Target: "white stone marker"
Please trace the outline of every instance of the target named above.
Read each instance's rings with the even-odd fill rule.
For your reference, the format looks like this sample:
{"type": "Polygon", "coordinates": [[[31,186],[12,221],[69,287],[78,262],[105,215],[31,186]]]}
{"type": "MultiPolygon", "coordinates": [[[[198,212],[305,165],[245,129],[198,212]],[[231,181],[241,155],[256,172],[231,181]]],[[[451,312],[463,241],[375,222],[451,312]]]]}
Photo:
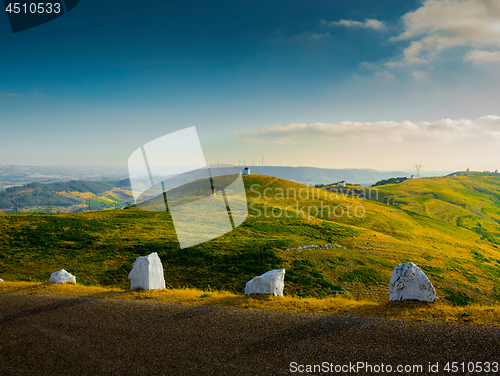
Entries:
{"type": "Polygon", "coordinates": [[[51,274],[49,281],[49,283],[54,283],[58,284],[63,283],[71,283],[76,284],[76,277],[65,270],[63,269],[62,269],[58,271],[51,274]]]}
{"type": "Polygon", "coordinates": [[[432,284],[428,278],[420,268],[411,262],[404,264],[400,264],[395,267],[389,286],[390,297],[390,301],[415,300],[433,302],[435,299],[436,292],[432,284]]]}
{"type": "Polygon", "coordinates": [[[254,277],[253,279],[246,283],[245,292],[246,295],[257,294],[271,294],[275,296],[283,296],[284,282],[285,268],[281,269],[269,271],[260,276],[254,277]]]}
{"type": "Polygon", "coordinates": [[[131,289],[140,288],[144,290],[161,289],[165,289],[165,284],[163,268],[161,261],[156,252],[154,252],[146,256],[142,256],[137,258],[133,265],[133,267],[128,277],[131,281],[131,289]]]}

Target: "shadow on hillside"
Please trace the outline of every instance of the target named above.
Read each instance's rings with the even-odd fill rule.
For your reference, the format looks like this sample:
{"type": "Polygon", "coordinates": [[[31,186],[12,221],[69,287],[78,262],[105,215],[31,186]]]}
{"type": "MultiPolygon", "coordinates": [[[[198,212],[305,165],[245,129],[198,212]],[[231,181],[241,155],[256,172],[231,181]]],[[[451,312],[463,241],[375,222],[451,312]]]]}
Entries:
{"type": "Polygon", "coordinates": [[[267,337],[255,342],[248,347],[240,354],[241,356],[250,357],[260,353],[269,351],[269,349],[288,349],[294,346],[301,342],[305,342],[323,344],[326,338],[340,338],[344,332],[359,331],[371,321],[376,320],[372,319],[349,316],[324,316],[317,319],[282,330],[267,337]]]}
{"type": "Polygon", "coordinates": [[[16,313],[1,317],[0,318],[0,324],[1,324],[20,319],[71,307],[82,304],[88,303],[96,300],[100,300],[117,296],[125,296],[130,294],[134,291],[107,291],[95,293],[91,293],[83,296],[73,297],[55,294],[52,295],[48,294],[37,294],[38,291],[42,291],[45,287],[53,285],[48,283],[46,283],[28,286],[19,286],[14,288],[10,288],[4,294],[22,294],[40,298],[41,297],[48,299],[58,299],[55,302],[44,305],[22,310],[16,313]]]}
{"type": "Polygon", "coordinates": [[[86,297],[81,297],[79,298],[75,298],[63,299],[57,302],[24,310],[16,313],[5,316],[0,318],[0,325],[8,322],[41,314],[50,312],[61,309],[67,308],[81,304],[87,303],[92,300],[86,297]]]}
{"type": "Polygon", "coordinates": [[[433,307],[435,303],[425,302],[427,301],[411,300],[408,300],[404,301],[392,301],[386,302],[380,305],[387,309],[416,309],[433,307]]]}

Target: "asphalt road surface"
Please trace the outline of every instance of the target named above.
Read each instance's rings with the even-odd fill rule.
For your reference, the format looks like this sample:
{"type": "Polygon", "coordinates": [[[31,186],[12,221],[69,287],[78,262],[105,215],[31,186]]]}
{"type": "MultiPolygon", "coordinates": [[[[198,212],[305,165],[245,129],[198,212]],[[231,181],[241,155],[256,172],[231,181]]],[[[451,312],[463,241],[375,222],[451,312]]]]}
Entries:
{"type": "Polygon", "coordinates": [[[392,374],[428,375],[500,374],[500,369],[494,372],[494,362],[500,362],[500,328],[473,327],[442,324],[415,323],[374,318],[299,314],[250,310],[238,310],[221,307],[203,307],[157,303],[149,303],[83,298],[69,298],[7,294],[0,294],[0,375],[249,375],[392,374]],[[490,372],[472,373],[467,372],[468,362],[490,363],[490,372]],[[448,372],[443,369],[447,362],[465,363],[465,371],[448,372]],[[438,362],[438,372],[429,372],[429,364],[436,366],[438,362]],[[352,368],[359,363],[360,368],[352,368]]]}

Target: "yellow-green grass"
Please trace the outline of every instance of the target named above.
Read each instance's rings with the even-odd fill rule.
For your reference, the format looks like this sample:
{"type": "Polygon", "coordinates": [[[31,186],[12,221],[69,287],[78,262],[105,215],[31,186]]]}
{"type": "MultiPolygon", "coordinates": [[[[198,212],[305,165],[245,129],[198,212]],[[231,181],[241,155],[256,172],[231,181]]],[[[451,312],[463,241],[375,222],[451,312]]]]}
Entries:
{"type": "Polygon", "coordinates": [[[81,198],[86,199],[96,197],[94,196],[96,195],[91,192],[84,192],[70,191],[71,194],[81,198]]]}
{"type": "Polygon", "coordinates": [[[26,282],[2,282],[0,286],[0,292],[22,294],[52,296],[77,297],[85,297],[97,299],[113,299],[146,302],[170,303],[209,306],[221,306],[239,309],[254,309],[272,311],[318,314],[367,316],[425,322],[442,322],[458,324],[500,326],[500,307],[494,307],[477,304],[472,304],[462,307],[457,307],[446,301],[437,301],[433,303],[415,302],[390,302],[378,303],[368,300],[356,300],[349,296],[339,296],[323,299],[290,297],[292,296],[278,297],[263,295],[255,295],[247,296],[224,291],[217,291],[209,289],[202,290],[193,288],[152,290],[148,291],[138,290],[133,291],[117,288],[92,287],[72,284],[57,284],[26,282]]]}
{"type": "MultiPolygon", "coordinates": [[[[345,264],[355,264],[360,261],[378,268],[381,272],[384,281],[389,281],[393,266],[402,262],[411,261],[423,267],[440,291],[444,294],[444,290],[461,288],[478,289],[485,288],[492,292],[498,284],[499,271],[498,262],[500,254],[491,242],[485,240],[477,233],[409,211],[395,209],[379,203],[316,189],[309,187],[307,205],[321,207],[321,201],[326,205],[335,206],[344,205],[363,206],[366,214],[360,218],[344,216],[337,218],[325,212],[320,218],[311,218],[311,225],[328,221],[367,230],[358,236],[347,239],[342,243],[350,249],[335,252],[351,261],[344,263],[344,267],[340,266],[341,272],[346,270],[345,264]],[[477,261],[478,254],[486,257],[486,262],[477,261]]],[[[247,185],[260,184],[259,189],[255,188],[249,195],[251,199],[273,207],[282,207],[293,206],[294,199],[293,193],[302,189],[302,197],[306,196],[306,190],[304,186],[274,178],[268,178],[264,183],[257,175],[246,180],[247,185]],[[267,198],[258,195],[267,188],[267,198]],[[282,190],[289,193],[280,199],[282,190]]],[[[320,262],[328,258],[324,251],[311,250],[303,252],[301,256],[320,262]]],[[[333,272],[325,272],[325,276],[338,277],[338,265],[333,272]]],[[[483,300],[476,290],[469,292],[475,299],[483,300]]]]}
{"type": "MultiPolygon", "coordinates": [[[[130,195],[126,193],[122,190],[117,189],[112,192],[112,195],[118,199],[118,200],[126,202],[127,201],[133,201],[134,199],[133,195],[130,195]]],[[[126,192],[130,192],[130,193],[132,192],[128,191],[126,192]]]]}
{"type": "Polygon", "coordinates": [[[399,184],[379,187],[380,200],[393,206],[412,211],[445,222],[474,231],[498,246],[500,246],[500,176],[482,176],[482,174],[468,173],[454,177],[450,176],[420,179],[411,179],[399,184]]]}
{"type": "Polygon", "coordinates": [[[113,190],[105,192],[97,197],[94,193],[90,192],[78,192],[74,191],[69,193],[80,198],[86,199],[90,198],[91,199],[102,199],[106,201],[112,201],[112,197],[119,201],[125,200],[129,200],[133,199],[132,191],[118,188],[113,189],[113,190]]]}
{"type": "Polygon", "coordinates": [[[113,202],[124,203],[124,201],[117,197],[116,191],[109,191],[111,192],[106,192],[104,196],[102,196],[108,199],[113,202]]]}
{"type": "Polygon", "coordinates": [[[250,217],[237,229],[219,238],[184,250],[180,250],[169,213],[154,213],[132,209],[108,212],[47,215],[8,215],[0,217],[0,277],[6,280],[47,281],[52,272],[64,268],[77,276],[77,280],[85,285],[127,287],[127,277],[135,257],[157,251],[164,265],[167,286],[171,288],[186,287],[204,289],[211,285],[214,289],[241,293],[249,279],[266,271],[283,267],[287,270],[285,288],[286,298],[305,297],[334,297],[336,290],[343,289],[352,300],[370,301],[374,304],[388,304],[387,285],[396,264],[412,261],[424,270],[436,288],[441,301],[448,297],[461,305],[474,300],[484,303],[495,303],[500,297],[500,270],[497,265],[500,255],[495,245],[476,232],[433,218],[373,201],[345,196],[271,177],[251,175],[245,177],[250,217]],[[364,209],[364,216],[335,216],[324,207],[339,207],[364,209]],[[310,244],[339,244],[342,248],[290,250],[285,249],[310,244]],[[313,213],[307,216],[307,208],[323,207],[323,212],[313,213]],[[275,215],[263,216],[264,210],[275,215]],[[287,207],[289,218],[283,214],[287,207]]]}

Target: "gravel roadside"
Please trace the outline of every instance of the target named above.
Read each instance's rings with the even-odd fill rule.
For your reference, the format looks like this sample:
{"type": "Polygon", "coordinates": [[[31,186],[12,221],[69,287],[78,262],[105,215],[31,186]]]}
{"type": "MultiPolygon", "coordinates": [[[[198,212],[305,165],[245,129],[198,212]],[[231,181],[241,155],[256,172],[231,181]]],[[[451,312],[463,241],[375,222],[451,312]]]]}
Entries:
{"type": "MultiPolygon", "coordinates": [[[[500,362],[500,328],[407,322],[375,318],[300,314],[251,310],[238,310],[221,307],[203,307],[160,303],[123,301],[86,298],[68,298],[2,293],[0,297],[0,375],[271,375],[294,374],[350,374],[346,372],[291,372],[300,370],[299,365],[320,365],[325,362],[334,366],[360,362],[393,367],[393,374],[468,374],[446,372],[442,369],[447,362],[500,362]],[[398,365],[422,365],[423,372],[394,373],[398,365]],[[428,365],[439,363],[439,372],[428,372],[428,365]]],[[[361,369],[358,374],[377,374],[377,372],[365,372],[361,369]]]]}

